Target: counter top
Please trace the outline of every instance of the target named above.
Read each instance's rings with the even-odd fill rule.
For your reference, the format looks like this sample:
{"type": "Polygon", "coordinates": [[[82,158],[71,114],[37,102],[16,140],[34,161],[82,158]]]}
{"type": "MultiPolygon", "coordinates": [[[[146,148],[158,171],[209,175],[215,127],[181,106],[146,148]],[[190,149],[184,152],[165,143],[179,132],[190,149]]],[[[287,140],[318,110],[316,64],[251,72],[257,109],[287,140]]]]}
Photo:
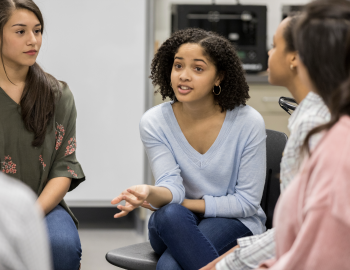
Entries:
{"type": "Polygon", "coordinates": [[[255,84],[269,84],[268,79],[268,74],[265,70],[264,72],[262,72],[254,74],[245,74],[246,80],[248,84],[254,83],[255,84]]]}

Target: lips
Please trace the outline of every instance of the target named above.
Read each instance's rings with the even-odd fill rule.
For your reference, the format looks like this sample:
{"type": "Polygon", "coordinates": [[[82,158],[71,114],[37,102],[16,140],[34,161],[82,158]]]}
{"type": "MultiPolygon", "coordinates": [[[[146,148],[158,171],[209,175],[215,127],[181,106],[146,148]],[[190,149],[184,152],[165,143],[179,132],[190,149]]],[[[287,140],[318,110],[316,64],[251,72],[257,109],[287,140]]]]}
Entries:
{"type": "Polygon", "coordinates": [[[30,55],[34,55],[38,52],[35,50],[31,50],[23,53],[30,55]]]}
{"type": "Polygon", "coordinates": [[[179,85],[178,87],[178,91],[180,94],[185,95],[189,93],[194,89],[188,86],[183,85],[179,85]]]}

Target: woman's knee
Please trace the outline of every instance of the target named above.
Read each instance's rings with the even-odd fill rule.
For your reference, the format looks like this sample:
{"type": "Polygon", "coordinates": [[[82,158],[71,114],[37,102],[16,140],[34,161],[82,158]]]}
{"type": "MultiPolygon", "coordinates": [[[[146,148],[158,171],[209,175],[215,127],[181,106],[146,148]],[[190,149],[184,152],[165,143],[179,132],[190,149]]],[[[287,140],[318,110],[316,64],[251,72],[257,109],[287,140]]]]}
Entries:
{"type": "Polygon", "coordinates": [[[51,244],[52,250],[58,253],[59,252],[70,254],[68,253],[74,253],[78,252],[81,253],[81,245],[79,236],[77,231],[75,232],[69,231],[65,231],[64,229],[61,231],[57,231],[49,234],[49,239],[51,244]]]}
{"type": "Polygon", "coordinates": [[[52,254],[54,265],[54,270],[77,270],[79,267],[81,256],[82,251],[81,250],[81,246],[79,237],[77,231],[76,234],[62,231],[61,232],[57,232],[49,235],[50,242],[52,254]]]}
{"type": "Polygon", "coordinates": [[[51,247],[52,255],[55,270],[77,270],[79,267],[81,256],[81,245],[79,235],[76,227],[71,217],[61,206],[57,206],[55,209],[46,216],[46,221],[48,229],[48,233],[51,247]]]}
{"type": "Polygon", "coordinates": [[[163,227],[167,228],[171,227],[176,224],[177,224],[177,221],[182,221],[191,214],[192,217],[193,213],[186,208],[179,204],[169,204],[165,206],[164,206],[158,210],[152,215],[153,217],[150,221],[150,225],[156,225],[156,227],[163,227]]]}

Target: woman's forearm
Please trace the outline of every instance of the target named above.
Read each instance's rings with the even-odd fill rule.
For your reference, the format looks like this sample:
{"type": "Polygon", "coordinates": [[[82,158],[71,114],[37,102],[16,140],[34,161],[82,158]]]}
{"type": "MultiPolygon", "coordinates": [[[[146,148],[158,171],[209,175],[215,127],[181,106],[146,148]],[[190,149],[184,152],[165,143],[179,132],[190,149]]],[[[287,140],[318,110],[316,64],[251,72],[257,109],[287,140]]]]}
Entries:
{"type": "Polygon", "coordinates": [[[153,206],[159,208],[171,202],[173,197],[171,191],[168,189],[164,187],[148,186],[150,187],[150,190],[149,194],[147,198],[147,202],[151,204],[153,206]]]}
{"type": "Polygon", "coordinates": [[[39,197],[37,201],[43,210],[46,216],[53,208],[57,206],[64,197],[68,191],[71,183],[71,179],[70,178],[62,177],[59,177],[49,180],[39,197]]]}
{"type": "Polygon", "coordinates": [[[193,212],[203,214],[205,213],[205,201],[202,199],[193,200],[189,199],[184,199],[182,206],[186,207],[188,209],[193,212]]]}

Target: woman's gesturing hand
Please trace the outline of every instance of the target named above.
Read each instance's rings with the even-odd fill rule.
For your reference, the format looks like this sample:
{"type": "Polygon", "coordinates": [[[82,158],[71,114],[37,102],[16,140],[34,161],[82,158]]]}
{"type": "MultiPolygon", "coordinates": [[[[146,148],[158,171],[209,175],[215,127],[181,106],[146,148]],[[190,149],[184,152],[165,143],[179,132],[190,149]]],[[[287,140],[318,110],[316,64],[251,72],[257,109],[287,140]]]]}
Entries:
{"type": "Polygon", "coordinates": [[[119,205],[117,207],[121,212],[114,215],[114,218],[119,218],[125,216],[136,208],[143,205],[144,201],[147,200],[148,196],[150,192],[150,187],[147,185],[137,185],[129,188],[121,193],[118,197],[114,198],[111,202],[112,205],[117,204],[124,200],[126,201],[125,206],[119,205]]]}

